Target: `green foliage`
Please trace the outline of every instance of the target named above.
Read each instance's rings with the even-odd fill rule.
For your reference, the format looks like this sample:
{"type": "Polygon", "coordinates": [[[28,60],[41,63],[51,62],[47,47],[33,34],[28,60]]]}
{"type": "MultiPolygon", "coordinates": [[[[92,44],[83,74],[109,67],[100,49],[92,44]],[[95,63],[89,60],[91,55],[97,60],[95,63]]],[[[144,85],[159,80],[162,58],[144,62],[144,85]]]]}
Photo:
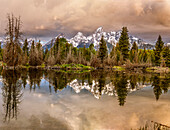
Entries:
{"type": "Polygon", "coordinates": [[[145,47],[142,55],[143,55],[143,61],[145,64],[148,58],[148,55],[146,49],[145,51],[145,47]]]}
{"type": "Polygon", "coordinates": [[[64,64],[60,65],[55,65],[55,67],[59,67],[63,69],[74,69],[72,70],[76,69],[80,70],[78,69],[82,70],[84,70],[88,69],[86,70],[93,69],[92,67],[83,65],[81,64],[64,64]]]}
{"type": "Polygon", "coordinates": [[[26,63],[25,67],[26,65],[28,68],[29,64],[30,63],[26,63]]]}
{"type": "Polygon", "coordinates": [[[163,49],[163,46],[164,44],[160,35],[159,35],[158,39],[156,43],[156,45],[154,50],[155,60],[155,64],[156,66],[160,66],[161,60],[161,53],[163,49]]]}
{"type": "Polygon", "coordinates": [[[170,67],[170,48],[168,46],[164,46],[163,49],[162,54],[163,58],[165,61],[166,66],[169,67],[170,67]]]}
{"type": "Polygon", "coordinates": [[[45,68],[46,65],[44,63],[39,66],[37,67],[45,68]]]}
{"type": "Polygon", "coordinates": [[[126,61],[129,57],[129,47],[130,45],[129,40],[127,27],[123,27],[122,30],[122,31],[119,41],[119,49],[121,53],[123,56],[123,60],[126,61]]]}
{"type": "Polygon", "coordinates": [[[123,73],[122,75],[117,75],[118,77],[116,79],[115,84],[117,92],[119,104],[121,106],[123,106],[125,102],[128,91],[127,90],[127,83],[128,85],[127,79],[127,75],[123,73]],[[120,76],[122,77],[119,77],[120,76]]]}
{"type": "Polygon", "coordinates": [[[86,68],[90,65],[96,68],[98,67],[102,67],[106,66],[106,68],[125,64],[128,64],[132,65],[132,63],[137,64],[143,64],[145,63],[150,65],[152,64],[164,66],[170,67],[170,49],[166,46],[163,47],[164,44],[162,40],[161,36],[159,36],[154,50],[138,49],[137,43],[135,41],[130,51],[129,50],[130,43],[129,42],[128,31],[127,27],[123,27],[119,41],[116,45],[116,47],[113,46],[111,53],[109,55],[108,53],[106,41],[105,41],[103,35],[100,41],[100,46],[98,51],[94,50],[94,45],[95,44],[91,43],[88,49],[85,44],[83,48],[72,47],[74,46],[68,43],[66,39],[57,37],[54,43],[52,40],[50,50],[47,49],[44,51],[40,42],[35,43],[33,42],[29,53],[28,41],[25,38],[24,44],[22,50],[20,45],[21,35],[20,29],[21,23],[20,18],[15,18],[12,14],[12,17],[8,15],[8,25],[6,31],[8,37],[7,42],[2,50],[0,42],[0,61],[4,60],[2,61],[8,66],[14,66],[21,65],[25,66],[29,63],[30,66],[41,66],[43,63],[43,66],[47,65],[52,66],[59,64],[62,68],[66,67],[71,64],[75,64],[77,66],[73,66],[70,68],[86,68]],[[84,67],[78,66],[76,64],[80,64],[85,65],[84,67]],[[63,67],[62,64],[66,64],[63,67]]]}
{"type": "Polygon", "coordinates": [[[117,71],[124,71],[125,69],[123,67],[119,66],[114,66],[113,69],[117,71]]]}
{"type": "Polygon", "coordinates": [[[46,48],[43,54],[43,60],[46,61],[47,56],[48,58],[49,53],[48,48],[46,48]]]}
{"type": "Polygon", "coordinates": [[[99,55],[99,57],[101,61],[102,65],[104,60],[104,59],[107,55],[107,51],[106,40],[105,42],[103,35],[100,42],[99,55]]]}
{"type": "Polygon", "coordinates": [[[131,50],[135,50],[138,51],[138,47],[135,41],[132,46],[131,50]]]}
{"type": "Polygon", "coordinates": [[[138,61],[137,54],[138,56],[138,47],[136,43],[137,42],[134,42],[132,48],[131,47],[129,58],[131,62],[137,63],[138,61]]]}
{"type": "Polygon", "coordinates": [[[29,55],[29,50],[28,43],[27,39],[25,39],[23,49],[22,47],[23,51],[23,54],[27,54],[28,57],[29,55]]]}
{"type": "Polygon", "coordinates": [[[29,64],[32,66],[36,66],[37,65],[36,62],[36,55],[37,57],[36,53],[34,41],[32,41],[31,50],[30,48],[30,53],[29,64]]]}
{"type": "Polygon", "coordinates": [[[160,96],[163,92],[165,93],[169,92],[168,91],[170,80],[168,76],[165,76],[165,78],[161,78],[159,74],[158,74],[154,76],[153,75],[153,80],[152,87],[155,87],[153,88],[156,99],[157,100],[158,100],[160,96]]]}
{"type": "Polygon", "coordinates": [[[40,42],[40,40],[36,45],[36,47],[33,40],[32,45],[30,51],[29,64],[32,66],[38,66],[42,64],[43,60],[43,53],[42,46],[40,42]]]}

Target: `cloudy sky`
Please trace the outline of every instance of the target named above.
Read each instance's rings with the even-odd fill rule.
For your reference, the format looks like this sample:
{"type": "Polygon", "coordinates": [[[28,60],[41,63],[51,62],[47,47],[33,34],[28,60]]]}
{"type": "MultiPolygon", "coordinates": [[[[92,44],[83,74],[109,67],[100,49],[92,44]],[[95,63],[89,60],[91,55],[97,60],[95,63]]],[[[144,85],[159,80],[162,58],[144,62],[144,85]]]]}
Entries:
{"type": "Polygon", "coordinates": [[[60,33],[64,33],[68,37],[75,35],[79,31],[83,32],[86,35],[93,33],[99,26],[103,27],[105,31],[115,31],[120,30],[123,26],[127,26],[130,33],[141,38],[145,39],[146,41],[153,42],[157,39],[158,35],[161,34],[165,42],[170,42],[170,0],[0,0],[0,36],[4,36],[4,30],[6,26],[7,22],[7,13],[12,13],[16,16],[21,16],[23,24],[22,30],[26,36],[44,39],[48,40],[49,39],[59,34],[60,33]]]}

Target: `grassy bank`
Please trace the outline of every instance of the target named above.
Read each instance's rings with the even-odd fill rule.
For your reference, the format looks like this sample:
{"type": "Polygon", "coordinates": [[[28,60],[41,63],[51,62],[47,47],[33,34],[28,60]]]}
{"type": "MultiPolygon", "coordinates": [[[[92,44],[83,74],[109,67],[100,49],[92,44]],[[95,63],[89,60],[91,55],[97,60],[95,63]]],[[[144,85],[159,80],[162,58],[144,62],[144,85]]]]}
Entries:
{"type": "MultiPolygon", "coordinates": [[[[66,64],[50,66],[45,66],[47,65],[43,64],[39,66],[31,66],[28,64],[24,65],[26,66],[22,65],[15,67],[16,69],[27,69],[31,68],[42,69],[52,69],[57,71],[70,72],[68,73],[75,72],[79,72],[87,70],[87,71],[96,70],[102,69],[103,70],[105,69],[115,71],[131,71],[146,70],[147,72],[160,73],[168,73],[170,72],[170,68],[166,67],[148,67],[144,65],[137,65],[139,66],[134,65],[126,66],[128,65],[120,66],[112,66],[112,67],[110,66],[102,68],[103,67],[97,68],[95,68],[90,66],[86,66],[82,64],[66,64]]],[[[6,66],[6,64],[2,62],[0,62],[0,66],[3,66],[3,68],[8,69],[13,69],[14,67],[12,66],[6,66]]]]}
{"type": "MultiPolygon", "coordinates": [[[[66,71],[71,70],[69,71],[84,70],[94,70],[94,68],[90,66],[86,66],[81,64],[65,64],[59,65],[49,66],[45,66],[45,64],[43,64],[39,66],[31,66],[27,64],[28,65],[23,66],[25,65],[21,65],[14,68],[21,68],[22,70],[22,68],[26,69],[33,68],[40,69],[38,68],[43,69],[48,69],[61,70],[66,71]]],[[[7,66],[2,64],[0,65],[7,69],[12,69],[15,67],[11,66],[7,66]]]]}

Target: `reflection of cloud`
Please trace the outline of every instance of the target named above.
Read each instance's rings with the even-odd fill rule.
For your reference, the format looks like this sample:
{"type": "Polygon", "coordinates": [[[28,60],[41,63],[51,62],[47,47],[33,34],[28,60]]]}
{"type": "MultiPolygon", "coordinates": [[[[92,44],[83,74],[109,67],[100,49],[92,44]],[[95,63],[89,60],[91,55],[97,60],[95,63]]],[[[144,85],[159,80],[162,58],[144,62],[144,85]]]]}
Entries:
{"type": "Polygon", "coordinates": [[[170,1],[166,0],[125,0],[121,1],[117,0],[64,0],[49,0],[51,1],[43,0],[0,0],[1,3],[0,8],[1,26],[3,29],[6,25],[5,18],[6,20],[6,13],[12,12],[16,15],[21,15],[24,25],[24,32],[30,32],[29,35],[34,35],[37,33],[42,33],[41,29],[45,27],[48,29],[45,31],[43,31],[43,36],[55,35],[60,32],[68,34],[80,31],[87,33],[93,32],[97,27],[102,26],[108,30],[117,30],[124,26],[128,26],[131,32],[136,33],[146,32],[163,33],[163,32],[168,33],[170,29],[170,11],[169,9],[170,5],[170,1]],[[34,27],[40,28],[35,32],[34,27]]]}
{"type": "MultiPolygon", "coordinates": [[[[24,93],[24,100],[22,103],[20,114],[20,117],[18,117],[17,122],[13,122],[8,124],[8,127],[13,126],[17,124],[19,128],[20,127],[24,126],[24,127],[28,126],[28,128],[40,128],[40,126],[51,127],[48,125],[54,126],[54,127],[58,124],[63,127],[77,130],[82,129],[121,129],[138,128],[144,125],[147,120],[158,122],[170,126],[170,113],[169,111],[170,107],[170,103],[168,99],[170,98],[170,93],[166,94],[167,95],[162,95],[162,100],[156,102],[152,92],[152,88],[147,88],[132,94],[128,95],[126,106],[122,107],[118,105],[116,97],[108,97],[104,96],[101,100],[97,100],[92,96],[86,93],[78,94],[72,93],[70,89],[65,89],[57,94],[50,95],[47,93],[42,94],[41,98],[38,98],[31,93],[26,91],[24,93]]],[[[0,122],[1,125],[1,119],[0,122]]]]}
{"type": "Polygon", "coordinates": [[[35,29],[40,30],[42,30],[46,28],[42,25],[40,26],[36,26],[35,29]]]}
{"type": "Polygon", "coordinates": [[[54,118],[47,114],[43,114],[42,113],[41,118],[33,115],[29,117],[28,121],[27,119],[27,124],[25,121],[24,123],[28,125],[22,126],[22,124],[14,123],[13,122],[5,126],[0,126],[0,129],[9,129],[14,128],[15,125],[15,129],[37,129],[35,130],[44,129],[48,129],[63,130],[71,130],[71,128],[65,121],[54,118]]]}
{"type": "Polygon", "coordinates": [[[140,124],[139,119],[139,117],[135,114],[137,113],[132,113],[132,114],[129,119],[129,123],[132,128],[138,128],[140,126],[137,124],[140,124]]]}

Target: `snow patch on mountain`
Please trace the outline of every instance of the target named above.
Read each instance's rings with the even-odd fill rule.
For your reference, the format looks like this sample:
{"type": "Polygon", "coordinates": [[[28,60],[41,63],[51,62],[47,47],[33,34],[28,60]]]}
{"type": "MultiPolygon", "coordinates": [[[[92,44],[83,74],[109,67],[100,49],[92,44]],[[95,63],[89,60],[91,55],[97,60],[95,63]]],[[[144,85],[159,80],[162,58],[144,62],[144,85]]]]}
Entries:
{"type": "MultiPolygon", "coordinates": [[[[99,48],[99,44],[102,36],[104,37],[104,39],[107,43],[107,45],[108,49],[113,48],[111,47],[116,46],[116,42],[117,44],[121,35],[121,31],[117,31],[105,32],[102,27],[99,27],[94,33],[88,36],[85,36],[82,32],[78,32],[75,36],[69,39],[68,40],[64,35],[59,35],[59,37],[61,37],[66,38],[69,44],[70,43],[75,47],[79,48],[84,46],[85,44],[85,47],[89,47],[91,45],[89,44],[94,44],[94,48],[97,50],[99,48]]],[[[132,47],[132,45],[135,41],[137,43],[139,48],[153,49],[155,47],[151,44],[147,43],[143,40],[134,36],[133,36],[129,34],[129,37],[130,47],[132,47]]],[[[58,37],[55,37],[55,38],[51,40],[46,44],[42,47],[45,48],[50,48],[51,43],[54,44],[55,40],[58,37]]]]}

